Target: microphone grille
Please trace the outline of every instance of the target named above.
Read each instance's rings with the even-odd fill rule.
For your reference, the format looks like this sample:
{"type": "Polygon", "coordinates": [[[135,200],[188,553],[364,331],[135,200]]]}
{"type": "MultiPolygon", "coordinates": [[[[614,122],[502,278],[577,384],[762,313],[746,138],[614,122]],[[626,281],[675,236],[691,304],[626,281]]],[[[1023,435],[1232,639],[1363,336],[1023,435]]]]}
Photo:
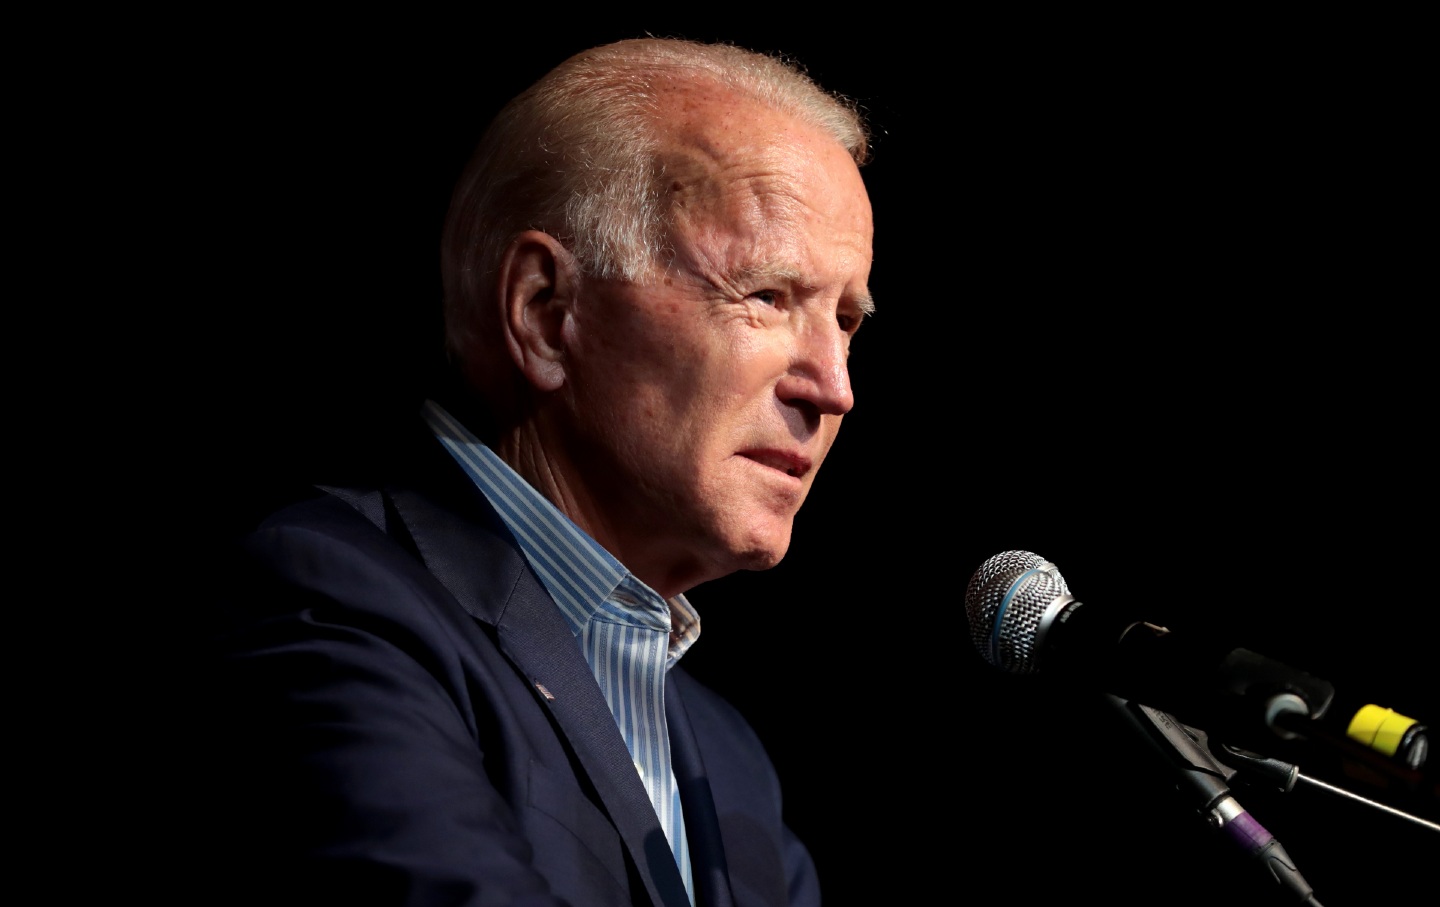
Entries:
{"type": "Polygon", "coordinates": [[[1028,551],[1013,550],[1000,553],[986,560],[973,575],[966,589],[965,603],[972,641],[983,658],[993,666],[1010,673],[1033,673],[1037,666],[1037,643],[1047,611],[1056,600],[1069,595],[1068,585],[1055,566],[1040,556],[1028,551]]]}

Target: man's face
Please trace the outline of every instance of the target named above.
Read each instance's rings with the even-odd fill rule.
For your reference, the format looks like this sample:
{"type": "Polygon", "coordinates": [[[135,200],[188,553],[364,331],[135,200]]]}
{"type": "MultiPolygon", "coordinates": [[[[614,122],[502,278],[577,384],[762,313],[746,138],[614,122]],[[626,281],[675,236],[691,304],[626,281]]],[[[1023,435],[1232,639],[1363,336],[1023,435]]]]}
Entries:
{"type": "Polygon", "coordinates": [[[872,213],[858,169],[845,150],[826,134],[774,112],[695,89],[671,100],[676,141],[666,159],[673,219],[673,259],[640,282],[588,280],[567,326],[566,406],[573,477],[568,493],[586,528],[642,579],[666,596],[738,569],[763,569],[777,564],[788,548],[793,520],[853,401],[846,362],[851,338],[870,306],[867,283],[872,257],[872,213]]]}

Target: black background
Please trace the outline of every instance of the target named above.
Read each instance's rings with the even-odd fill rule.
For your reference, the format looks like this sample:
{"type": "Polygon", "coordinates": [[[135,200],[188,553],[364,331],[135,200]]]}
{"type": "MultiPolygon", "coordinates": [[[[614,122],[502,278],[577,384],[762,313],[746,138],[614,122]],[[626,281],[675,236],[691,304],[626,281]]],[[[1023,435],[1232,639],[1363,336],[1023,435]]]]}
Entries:
{"type": "MultiPolygon", "coordinates": [[[[686,664],[745,710],[768,744],[786,787],[786,813],[817,859],[829,905],[925,903],[1005,894],[1027,904],[1080,896],[1112,904],[1288,902],[1201,823],[1169,774],[1089,693],[990,670],[972,650],[962,603],[965,581],[987,556],[1015,547],[1039,552],[1059,565],[1078,597],[1128,606],[1175,628],[1210,628],[1405,714],[1440,721],[1433,667],[1432,336],[1423,312],[1434,299],[1433,93],[1420,90],[1403,23],[1052,18],[728,26],[690,14],[564,20],[538,7],[511,19],[219,22],[195,35],[169,75],[176,235],[184,239],[194,304],[177,320],[194,339],[167,411],[191,471],[174,473],[198,539],[222,537],[261,509],[281,480],[307,477],[333,457],[374,446],[415,402],[438,345],[438,237],[452,181],[497,106],[576,49],[644,33],[724,40],[796,56],[822,84],[858,99],[875,129],[874,160],[864,171],[875,209],[874,317],[857,340],[851,367],[858,402],[799,519],[789,557],[771,572],[733,576],[692,591],[705,631],[686,664]]],[[[1247,790],[1240,800],[1284,844],[1327,907],[1434,890],[1421,856],[1440,854],[1440,833],[1304,786],[1287,794],[1247,790]]]]}

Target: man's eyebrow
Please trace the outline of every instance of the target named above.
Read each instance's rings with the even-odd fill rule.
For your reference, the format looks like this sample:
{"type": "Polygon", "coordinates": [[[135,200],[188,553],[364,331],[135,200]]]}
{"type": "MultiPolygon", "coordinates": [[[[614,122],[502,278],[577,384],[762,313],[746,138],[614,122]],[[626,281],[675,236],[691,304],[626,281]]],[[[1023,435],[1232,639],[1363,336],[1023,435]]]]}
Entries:
{"type": "MultiPolygon", "coordinates": [[[[805,282],[801,273],[794,268],[777,265],[758,265],[740,269],[737,274],[740,280],[747,282],[772,280],[788,282],[808,290],[815,290],[813,286],[805,282]]],[[[854,303],[864,316],[874,315],[875,305],[873,297],[868,291],[854,298],[854,303]]]]}
{"type": "Polygon", "coordinates": [[[791,267],[773,264],[762,264],[740,268],[737,272],[737,276],[741,281],[749,282],[770,280],[781,281],[795,284],[807,289],[811,288],[804,281],[803,276],[799,271],[791,267]]]}

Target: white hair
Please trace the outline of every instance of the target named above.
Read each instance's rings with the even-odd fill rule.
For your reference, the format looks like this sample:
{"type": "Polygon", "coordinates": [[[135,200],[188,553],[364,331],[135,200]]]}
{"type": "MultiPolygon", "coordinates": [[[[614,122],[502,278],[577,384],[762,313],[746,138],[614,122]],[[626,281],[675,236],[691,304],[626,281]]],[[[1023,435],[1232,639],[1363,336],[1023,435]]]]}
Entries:
{"type": "Polygon", "coordinates": [[[573,55],[507,104],[491,123],[456,186],[444,228],[442,251],[446,346],[452,356],[499,358],[494,274],[513,237],[528,229],[543,230],[564,244],[588,276],[639,280],[659,259],[666,241],[669,213],[664,199],[659,160],[664,126],[658,115],[660,95],[675,84],[711,83],[792,116],[832,135],[859,165],[867,161],[870,135],[856,106],[848,99],[822,89],[795,62],[722,43],[708,44],[679,39],[641,38],[601,46],[573,55]]]}

